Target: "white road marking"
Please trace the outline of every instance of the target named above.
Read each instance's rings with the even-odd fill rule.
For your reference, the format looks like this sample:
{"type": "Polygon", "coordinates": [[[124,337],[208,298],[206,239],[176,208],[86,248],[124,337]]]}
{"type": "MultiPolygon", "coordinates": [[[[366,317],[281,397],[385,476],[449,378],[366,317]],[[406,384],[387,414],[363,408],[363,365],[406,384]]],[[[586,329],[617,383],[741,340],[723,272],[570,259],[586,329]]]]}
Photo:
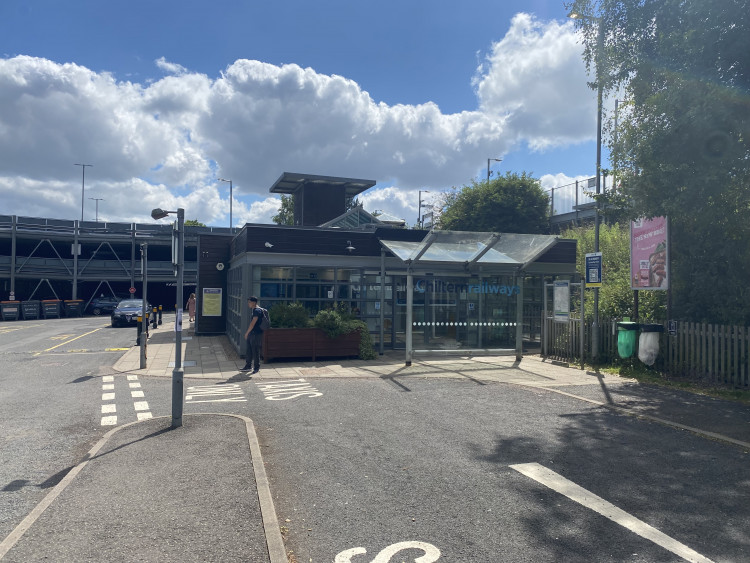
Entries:
{"type": "Polygon", "coordinates": [[[148,403],[145,401],[139,401],[134,403],[134,407],[136,411],[146,411],[150,410],[149,407],[148,403]]]}
{"type": "Polygon", "coordinates": [[[116,425],[117,423],[117,416],[108,416],[106,417],[102,417],[101,421],[101,425],[103,426],[110,425],[116,425]]]}
{"type": "Polygon", "coordinates": [[[279,383],[255,382],[259,389],[263,393],[266,400],[287,400],[305,396],[313,398],[322,396],[323,394],[313,387],[303,378],[279,383]]]}
{"type": "Polygon", "coordinates": [[[107,414],[116,412],[116,405],[114,404],[103,404],[101,408],[101,413],[103,414],[107,414]]]}
{"type": "Polygon", "coordinates": [[[549,469],[537,463],[509,465],[511,468],[586,507],[617,523],[642,537],[651,541],[688,561],[698,563],[712,563],[711,560],[693,550],[626,512],[549,469]]]}
{"type": "Polygon", "coordinates": [[[130,381],[137,381],[138,377],[137,375],[127,375],[127,380],[130,381]]]}
{"type": "Polygon", "coordinates": [[[133,390],[135,391],[131,391],[131,397],[134,398],[144,398],[144,391],[140,390],[133,390]]]}
{"type": "MultiPolygon", "coordinates": [[[[425,542],[415,541],[406,541],[390,545],[379,552],[370,563],[386,563],[390,562],[394,555],[404,550],[411,549],[421,549],[425,554],[413,560],[416,563],[433,563],[439,559],[441,555],[440,550],[433,545],[425,542]]],[[[358,547],[345,550],[336,555],[334,563],[351,563],[351,558],[356,555],[366,554],[367,550],[362,547],[358,547]]]]}
{"type": "Polygon", "coordinates": [[[114,376],[108,375],[110,376],[103,376],[102,379],[103,382],[108,382],[106,383],[114,382],[114,376]]]}
{"type": "Polygon", "coordinates": [[[138,420],[144,420],[151,419],[152,417],[152,413],[150,412],[138,412],[137,415],[138,420]]]}
{"type": "Polygon", "coordinates": [[[107,401],[114,400],[115,398],[115,393],[103,393],[102,396],[102,401],[107,401]]]}
{"type": "Polygon", "coordinates": [[[216,385],[192,386],[187,388],[186,402],[196,403],[213,402],[247,402],[242,390],[238,384],[221,384],[216,385]]]}
{"type": "Polygon", "coordinates": [[[129,383],[129,388],[134,389],[141,388],[141,384],[138,382],[133,382],[129,383]]]}
{"type": "Polygon", "coordinates": [[[102,386],[102,390],[105,391],[110,390],[114,390],[114,384],[103,384],[102,386]]]}

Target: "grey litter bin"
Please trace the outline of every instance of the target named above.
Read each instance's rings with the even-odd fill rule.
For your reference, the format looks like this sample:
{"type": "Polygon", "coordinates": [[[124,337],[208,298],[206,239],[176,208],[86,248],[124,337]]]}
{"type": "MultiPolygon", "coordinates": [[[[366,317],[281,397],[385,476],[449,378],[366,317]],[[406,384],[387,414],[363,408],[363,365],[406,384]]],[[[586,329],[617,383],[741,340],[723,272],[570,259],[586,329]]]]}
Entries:
{"type": "Polygon", "coordinates": [[[0,304],[0,308],[2,319],[3,321],[12,320],[18,320],[20,316],[20,301],[2,301],[0,304]]]}

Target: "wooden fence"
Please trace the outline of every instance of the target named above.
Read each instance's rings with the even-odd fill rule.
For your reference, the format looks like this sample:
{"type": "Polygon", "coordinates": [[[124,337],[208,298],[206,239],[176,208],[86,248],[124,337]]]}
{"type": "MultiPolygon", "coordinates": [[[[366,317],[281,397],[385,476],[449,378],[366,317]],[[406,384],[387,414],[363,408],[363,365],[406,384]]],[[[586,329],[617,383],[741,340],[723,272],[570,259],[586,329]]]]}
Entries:
{"type": "MultiPolygon", "coordinates": [[[[669,335],[666,331],[660,334],[660,350],[655,367],[659,370],[678,375],[741,388],[750,387],[750,329],[742,326],[729,326],[700,323],[677,322],[676,335],[669,335]]],[[[581,338],[580,319],[571,318],[567,323],[556,322],[551,318],[546,318],[542,346],[542,355],[550,359],[572,363],[580,363],[581,338]]],[[[599,358],[601,363],[610,363],[618,358],[616,320],[605,319],[600,321],[599,334],[599,358]]],[[[589,321],[584,326],[584,356],[590,361],[592,327],[589,321]]]]}

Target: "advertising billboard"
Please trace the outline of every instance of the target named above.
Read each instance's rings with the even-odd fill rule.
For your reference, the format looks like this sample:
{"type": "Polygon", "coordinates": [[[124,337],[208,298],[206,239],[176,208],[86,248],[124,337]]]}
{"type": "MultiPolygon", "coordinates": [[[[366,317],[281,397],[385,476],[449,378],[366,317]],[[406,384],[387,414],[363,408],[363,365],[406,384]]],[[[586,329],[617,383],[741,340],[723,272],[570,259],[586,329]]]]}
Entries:
{"type": "Polygon", "coordinates": [[[652,219],[642,219],[631,222],[631,288],[635,290],[667,290],[669,286],[669,275],[668,222],[666,217],[656,217],[652,219]]]}

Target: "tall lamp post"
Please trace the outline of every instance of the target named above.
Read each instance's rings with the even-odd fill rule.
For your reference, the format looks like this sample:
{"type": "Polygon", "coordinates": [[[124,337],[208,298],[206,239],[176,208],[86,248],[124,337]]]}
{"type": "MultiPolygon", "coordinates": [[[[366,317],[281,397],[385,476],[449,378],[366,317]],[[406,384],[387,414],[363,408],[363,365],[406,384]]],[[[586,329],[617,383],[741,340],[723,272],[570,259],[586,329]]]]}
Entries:
{"type": "Polygon", "coordinates": [[[232,216],[233,194],[233,186],[232,181],[230,178],[229,180],[221,178],[218,178],[219,181],[229,183],[230,187],[230,196],[229,200],[230,206],[230,230],[234,229],[233,228],[232,216]]]}
{"type": "Polygon", "coordinates": [[[182,365],[182,313],[183,291],[184,255],[184,208],[179,208],[175,211],[168,211],[157,208],[152,210],[151,215],[153,219],[158,220],[166,217],[170,214],[177,214],[177,255],[175,260],[177,269],[175,333],[175,364],[172,373],[172,428],[182,427],[182,420],[184,393],[184,369],[182,365]]]}
{"type": "Polygon", "coordinates": [[[489,188],[490,180],[490,165],[491,161],[501,162],[502,160],[503,159],[492,158],[488,158],[487,161],[487,184],[489,188]]]}
{"type": "MultiPolygon", "coordinates": [[[[601,74],[603,47],[604,49],[604,26],[602,21],[599,17],[571,12],[568,18],[594,21],[597,25],[597,49],[595,55],[595,73],[597,88],[597,128],[596,151],[596,178],[595,189],[597,196],[595,204],[594,241],[594,252],[599,252],[600,216],[600,205],[599,196],[601,192],[601,151],[603,100],[603,82],[601,74]]],[[[599,353],[599,287],[594,289],[594,314],[592,326],[592,361],[597,362],[599,353]]]]}
{"type": "Polygon", "coordinates": [[[85,220],[84,219],[84,202],[85,196],[84,198],[85,190],[85,168],[94,166],[92,164],[75,163],[74,165],[82,167],[82,192],[81,201],[82,199],[81,208],[81,221],[85,220]]]}
{"type": "Polygon", "coordinates": [[[104,199],[102,198],[87,198],[96,202],[96,213],[95,218],[96,216],[96,222],[98,222],[98,207],[99,201],[104,201],[104,199]]]}
{"type": "Polygon", "coordinates": [[[425,193],[431,193],[427,190],[419,190],[418,213],[418,218],[417,225],[420,227],[424,226],[423,225],[422,206],[422,194],[425,193]]]}

